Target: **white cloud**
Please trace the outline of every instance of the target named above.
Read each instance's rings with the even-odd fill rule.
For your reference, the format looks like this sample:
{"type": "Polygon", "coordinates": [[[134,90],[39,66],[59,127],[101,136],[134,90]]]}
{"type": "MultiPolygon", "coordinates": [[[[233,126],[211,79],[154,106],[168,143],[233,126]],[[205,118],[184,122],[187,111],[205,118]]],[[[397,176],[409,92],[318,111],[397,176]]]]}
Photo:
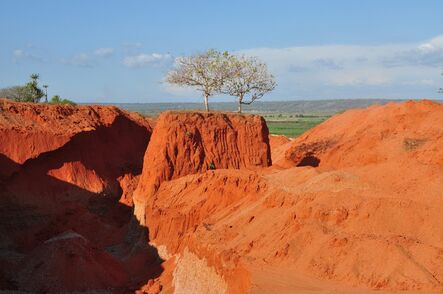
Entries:
{"type": "Polygon", "coordinates": [[[114,49],[112,48],[99,48],[94,51],[94,53],[95,55],[101,57],[108,57],[114,54],[114,49]]]}
{"type": "Polygon", "coordinates": [[[43,58],[33,52],[31,52],[32,47],[25,49],[17,49],[13,50],[13,61],[17,63],[24,60],[43,61],[44,61],[43,58]]]}
{"type": "Polygon", "coordinates": [[[419,48],[426,51],[440,50],[443,49],[443,35],[439,36],[438,36],[432,39],[428,42],[420,45],[419,48]]]}
{"type": "Polygon", "coordinates": [[[94,62],[93,58],[88,54],[84,53],[81,53],[68,58],[63,58],[61,59],[61,63],[67,65],[83,67],[93,67],[95,63],[94,62]]]}
{"type": "Polygon", "coordinates": [[[99,61],[99,57],[100,58],[110,57],[114,52],[114,48],[97,48],[97,49],[91,52],[86,53],[82,53],[76,54],[72,56],[63,58],[59,61],[63,64],[72,66],[85,67],[93,67],[97,65],[99,61]]]}
{"type": "Polygon", "coordinates": [[[168,64],[173,61],[171,60],[173,59],[171,55],[167,54],[152,53],[150,54],[141,54],[124,57],[123,64],[128,67],[135,68],[164,65],[164,64],[168,64]]]}
{"type": "Polygon", "coordinates": [[[19,58],[26,57],[27,55],[27,53],[22,49],[17,49],[13,51],[13,54],[15,58],[19,58]]]}
{"type": "MultiPolygon", "coordinates": [[[[294,93],[304,97],[308,95],[320,98],[330,98],[331,93],[340,96],[352,95],[369,96],[365,93],[379,93],[386,96],[401,92],[395,89],[405,85],[416,86],[415,92],[436,93],[435,80],[439,79],[443,66],[443,35],[424,42],[374,45],[363,46],[351,45],[300,46],[285,48],[255,48],[242,50],[236,53],[256,56],[267,62],[271,72],[276,76],[278,87],[275,94],[294,93]]],[[[292,97],[280,97],[286,99],[292,97]]]]}

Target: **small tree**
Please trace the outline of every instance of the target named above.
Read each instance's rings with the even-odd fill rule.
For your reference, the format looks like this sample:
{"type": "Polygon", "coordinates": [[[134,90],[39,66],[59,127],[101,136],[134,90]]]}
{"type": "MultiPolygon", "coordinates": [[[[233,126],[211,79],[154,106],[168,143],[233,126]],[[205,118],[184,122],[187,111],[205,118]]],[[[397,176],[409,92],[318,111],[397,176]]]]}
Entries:
{"type": "Polygon", "coordinates": [[[228,64],[229,72],[228,77],[225,81],[222,88],[222,93],[237,97],[238,99],[238,112],[241,113],[243,104],[251,104],[256,100],[261,98],[268,92],[272,91],[276,86],[273,75],[269,73],[266,64],[253,57],[240,56],[240,57],[233,56],[228,57],[228,64]]]}
{"type": "Polygon", "coordinates": [[[63,99],[58,95],[54,95],[51,99],[49,103],[54,104],[65,104],[76,105],[76,103],[72,101],[67,99],[63,99]]]}
{"type": "Polygon", "coordinates": [[[0,95],[9,99],[19,102],[32,102],[36,103],[40,101],[40,100],[44,95],[43,91],[38,85],[39,74],[32,74],[30,77],[30,81],[23,86],[15,86],[7,88],[0,89],[0,95]]]}
{"type": "Polygon", "coordinates": [[[61,104],[62,102],[62,100],[60,96],[59,95],[55,95],[51,98],[50,103],[53,104],[61,104]]]}
{"type": "Polygon", "coordinates": [[[0,95],[12,100],[19,102],[29,102],[38,103],[44,95],[43,91],[38,85],[39,74],[32,74],[30,77],[30,81],[23,86],[15,86],[7,88],[0,90],[0,95]]]}
{"type": "Polygon", "coordinates": [[[20,101],[38,103],[40,100],[44,95],[44,93],[42,89],[38,86],[38,82],[39,76],[38,74],[31,74],[30,78],[32,79],[25,85],[23,90],[23,94],[21,98],[22,100],[20,101]]]}
{"type": "Polygon", "coordinates": [[[0,90],[0,95],[9,99],[19,102],[32,102],[36,103],[40,101],[40,100],[44,95],[43,91],[38,85],[39,74],[32,74],[30,77],[30,81],[23,86],[16,86],[5,88],[0,90]]]}
{"type": "Polygon", "coordinates": [[[166,78],[166,81],[171,84],[175,84],[181,86],[186,86],[193,87],[202,92],[206,111],[209,111],[208,100],[209,97],[219,92],[227,76],[226,58],[229,54],[227,52],[223,53],[210,49],[207,52],[185,57],[181,57],[176,59],[175,69],[169,72],[166,78]]]}
{"type": "Polygon", "coordinates": [[[11,87],[0,89],[0,97],[3,97],[12,100],[16,101],[20,101],[20,100],[23,95],[24,90],[24,86],[13,86],[11,87]]]}

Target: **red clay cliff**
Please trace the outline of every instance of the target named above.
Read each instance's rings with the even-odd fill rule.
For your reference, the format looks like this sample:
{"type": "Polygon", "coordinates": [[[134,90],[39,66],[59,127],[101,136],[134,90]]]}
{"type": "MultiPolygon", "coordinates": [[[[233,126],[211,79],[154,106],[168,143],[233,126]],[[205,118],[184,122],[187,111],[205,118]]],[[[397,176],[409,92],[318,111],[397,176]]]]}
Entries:
{"type": "Polygon", "coordinates": [[[14,103],[2,100],[0,104],[0,133],[5,140],[0,141],[0,230],[3,237],[0,249],[0,285],[2,289],[55,292],[111,289],[116,293],[259,293],[415,293],[443,293],[443,222],[440,216],[443,206],[443,105],[429,101],[404,102],[353,110],[334,116],[294,140],[269,135],[264,121],[260,116],[216,113],[184,112],[166,112],[159,117],[152,132],[152,123],[141,117],[112,107],[94,106],[57,106],[14,103]],[[72,263],[80,270],[68,269],[72,263]]]}
{"type": "Polygon", "coordinates": [[[253,169],[272,165],[269,143],[267,126],[263,118],[259,116],[218,113],[188,112],[166,112],[161,114],[157,121],[152,137],[144,158],[144,167],[140,182],[134,194],[135,212],[139,219],[144,223],[144,206],[150,201],[162,182],[167,181],[187,175],[218,169],[238,169],[242,168],[253,169]]]}
{"type": "MultiPolygon", "coordinates": [[[[443,106],[439,103],[421,101],[397,103],[351,111],[335,116],[291,142],[280,139],[272,144],[280,150],[274,155],[280,158],[275,167],[259,170],[237,169],[219,169],[177,177],[159,183],[146,208],[146,224],[149,228],[151,242],[159,248],[165,258],[173,258],[172,281],[159,281],[172,286],[178,293],[198,289],[201,293],[217,289],[217,293],[313,293],[322,289],[338,293],[402,292],[421,293],[441,293],[443,277],[443,251],[440,245],[443,239],[443,225],[440,216],[443,206],[442,194],[443,188],[443,106]]],[[[176,143],[167,141],[172,147],[176,143]]]]}
{"type": "Polygon", "coordinates": [[[132,198],[132,192],[142,170],[143,156],[149,141],[152,130],[147,120],[136,114],[126,112],[114,107],[96,106],[69,106],[22,103],[0,100],[0,211],[0,232],[2,239],[0,266],[0,285],[2,289],[50,292],[90,290],[135,287],[160,268],[155,252],[151,253],[148,244],[144,243],[145,229],[137,225],[132,216],[132,198]],[[138,262],[129,261],[134,256],[138,256],[138,262]],[[135,275],[128,279],[128,271],[135,275]],[[139,246],[139,238],[144,245],[139,246]],[[110,247],[116,248],[109,252],[110,247]]]}

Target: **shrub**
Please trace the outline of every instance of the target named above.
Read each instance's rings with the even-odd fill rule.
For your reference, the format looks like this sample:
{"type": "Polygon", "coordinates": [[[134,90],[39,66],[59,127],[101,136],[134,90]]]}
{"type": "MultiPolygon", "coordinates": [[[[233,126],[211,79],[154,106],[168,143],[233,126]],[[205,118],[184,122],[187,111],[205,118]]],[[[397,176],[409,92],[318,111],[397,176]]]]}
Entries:
{"type": "Polygon", "coordinates": [[[37,74],[32,74],[30,77],[30,81],[23,86],[15,86],[7,88],[0,89],[0,96],[19,102],[29,102],[38,103],[44,95],[43,90],[39,87],[38,83],[39,75],[37,74]]]}
{"type": "Polygon", "coordinates": [[[54,104],[63,104],[76,105],[76,103],[70,100],[66,99],[62,99],[59,95],[54,95],[56,96],[53,96],[49,102],[49,103],[54,104]]]}
{"type": "Polygon", "coordinates": [[[405,138],[403,141],[403,148],[407,151],[411,151],[416,149],[422,145],[428,140],[424,139],[419,139],[405,138]]]}

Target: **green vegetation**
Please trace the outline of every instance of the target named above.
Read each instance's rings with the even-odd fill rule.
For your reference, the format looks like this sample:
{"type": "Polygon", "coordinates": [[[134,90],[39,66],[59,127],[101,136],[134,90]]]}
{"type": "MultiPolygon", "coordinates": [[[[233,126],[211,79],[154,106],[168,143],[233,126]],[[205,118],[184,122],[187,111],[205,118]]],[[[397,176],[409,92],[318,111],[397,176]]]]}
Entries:
{"type": "Polygon", "coordinates": [[[0,89],[0,97],[4,97],[18,102],[29,102],[38,103],[45,94],[38,84],[39,74],[32,74],[30,77],[30,81],[23,86],[16,86],[0,89]]]}
{"type": "Polygon", "coordinates": [[[76,105],[76,103],[70,100],[66,99],[62,99],[59,95],[56,95],[52,97],[49,103],[54,104],[63,104],[76,105]]]}
{"type": "MultiPolygon", "coordinates": [[[[343,99],[339,100],[305,100],[283,101],[256,101],[252,104],[243,106],[243,113],[260,114],[264,116],[281,114],[296,115],[329,115],[353,108],[364,108],[376,104],[382,105],[394,101],[398,102],[403,100],[364,99],[343,99]]],[[[112,105],[131,111],[139,112],[140,114],[148,116],[156,116],[163,111],[172,110],[191,110],[202,109],[202,103],[182,103],[177,102],[173,103],[112,103],[112,105]]],[[[231,112],[237,110],[237,103],[233,102],[211,102],[211,110],[231,112]]]]}
{"type": "Polygon", "coordinates": [[[312,128],[326,120],[329,116],[304,115],[290,114],[288,115],[279,114],[275,115],[265,115],[270,134],[279,135],[283,135],[294,138],[300,135],[306,131],[312,128]]]}
{"type": "MultiPolygon", "coordinates": [[[[47,102],[47,93],[48,85],[41,86],[45,89],[45,91],[41,89],[38,83],[39,78],[39,74],[31,74],[29,82],[22,86],[14,86],[0,89],[0,98],[6,98],[18,102],[28,102],[37,103],[41,101],[42,97],[45,97],[45,102],[47,102]]],[[[63,99],[58,95],[54,95],[49,103],[54,104],[64,104],[77,105],[72,101],[67,99],[63,99]]]]}
{"type": "MultiPolygon", "coordinates": [[[[340,100],[305,100],[283,101],[257,101],[251,105],[245,105],[243,109],[245,113],[262,115],[265,119],[271,134],[281,134],[290,137],[296,137],[319,124],[331,116],[342,112],[352,108],[364,108],[374,104],[382,105],[394,101],[398,102],[403,100],[364,99],[342,99],[340,100]]],[[[179,111],[201,109],[201,103],[125,103],[115,104],[114,105],[130,111],[134,111],[146,116],[154,117],[158,116],[161,112],[169,110],[177,110],[179,111]]],[[[237,104],[233,102],[213,102],[211,109],[224,112],[231,112],[236,110],[237,104]]],[[[441,100],[435,100],[441,103],[441,100]]]]}

